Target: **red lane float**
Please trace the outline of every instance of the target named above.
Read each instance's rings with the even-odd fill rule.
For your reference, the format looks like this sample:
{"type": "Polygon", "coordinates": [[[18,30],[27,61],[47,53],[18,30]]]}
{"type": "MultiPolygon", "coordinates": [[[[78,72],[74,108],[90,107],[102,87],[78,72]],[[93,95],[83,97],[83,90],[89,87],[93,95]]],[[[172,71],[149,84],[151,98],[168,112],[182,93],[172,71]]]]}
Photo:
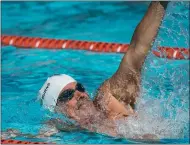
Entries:
{"type": "Polygon", "coordinates": [[[189,59],[190,57],[189,49],[181,48],[172,48],[164,47],[160,47],[158,48],[159,52],[154,50],[152,51],[154,55],[156,55],[158,57],[172,59],[189,59]]]}
{"type": "MultiPolygon", "coordinates": [[[[1,139],[1,144],[47,144],[49,143],[41,142],[37,142],[23,141],[15,140],[5,139],[1,139]]],[[[51,144],[52,144],[52,143],[51,142],[51,144]]]]}
{"type": "MultiPolygon", "coordinates": [[[[14,36],[13,36],[3,35],[1,37],[1,41],[2,45],[10,45],[21,48],[31,48],[29,49],[36,48],[56,49],[75,49],[92,51],[99,52],[108,52],[123,53],[127,51],[129,46],[129,44],[112,43],[100,42],[81,41],[75,40],[67,40],[55,39],[51,39],[35,37],[14,36]]],[[[152,52],[158,57],[162,57],[170,59],[189,59],[190,57],[189,53],[189,49],[181,48],[160,47],[159,47],[158,50],[158,51],[153,50],[152,52]]]]}

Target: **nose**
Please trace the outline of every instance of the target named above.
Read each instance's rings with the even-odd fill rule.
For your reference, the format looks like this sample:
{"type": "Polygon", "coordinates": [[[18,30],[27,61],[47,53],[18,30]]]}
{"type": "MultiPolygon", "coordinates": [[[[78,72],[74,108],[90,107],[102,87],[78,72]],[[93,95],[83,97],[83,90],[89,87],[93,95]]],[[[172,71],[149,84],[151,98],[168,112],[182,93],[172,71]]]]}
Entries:
{"type": "Polygon", "coordinates": [[[88,98],[88,94],[86,92],[82,92],[76,91],[76,94],[79,98],[84,97],[88,98]]]}

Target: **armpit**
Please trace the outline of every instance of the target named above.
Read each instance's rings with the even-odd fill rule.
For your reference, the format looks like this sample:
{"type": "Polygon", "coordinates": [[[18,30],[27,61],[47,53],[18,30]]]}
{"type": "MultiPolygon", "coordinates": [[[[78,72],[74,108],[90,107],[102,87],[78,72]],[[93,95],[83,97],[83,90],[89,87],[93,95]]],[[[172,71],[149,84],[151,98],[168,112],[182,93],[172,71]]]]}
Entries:
{"type": "Polygon", "coordinates": [[[109,102],[109,98],[106,96],[110,96],[108,95],[110,92],[110,88],[108,80],[106,80],[100,87],[97,91],[94,101],[93,100],[95,107],[96,105],[96,108],[100,110],[106,114],[106,113],[108,109],[106,103],[108,100],[109,102]]]}
{"type": "Polygon", "coordinates": [[[118,76],[111,80],[110,81],[110,89],[113,96],[118,100],[124,102],[127,106],[129,103],[134,110],[134,104],[135,106],[136,99],[139,95],[140,89],[140,75],[137,74],[132,72],[133,71],[127,70],[129,71],[122,74],[116,74],[120,76],[118,76]]]}

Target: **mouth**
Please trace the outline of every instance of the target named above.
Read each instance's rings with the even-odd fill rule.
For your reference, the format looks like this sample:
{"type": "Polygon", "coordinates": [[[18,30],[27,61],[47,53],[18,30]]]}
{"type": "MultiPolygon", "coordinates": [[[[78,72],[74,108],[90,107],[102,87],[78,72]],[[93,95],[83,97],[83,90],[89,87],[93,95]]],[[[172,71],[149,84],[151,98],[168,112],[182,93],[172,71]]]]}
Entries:
{"type": "Polygon", "coordinates": [[[90,100],[86,99],[88,98],[82,97],[78,100],[76,107],[77,105],[77,108],[78,110],[83,108],[87,108],[89,106],[90,102],[90,100]]]}

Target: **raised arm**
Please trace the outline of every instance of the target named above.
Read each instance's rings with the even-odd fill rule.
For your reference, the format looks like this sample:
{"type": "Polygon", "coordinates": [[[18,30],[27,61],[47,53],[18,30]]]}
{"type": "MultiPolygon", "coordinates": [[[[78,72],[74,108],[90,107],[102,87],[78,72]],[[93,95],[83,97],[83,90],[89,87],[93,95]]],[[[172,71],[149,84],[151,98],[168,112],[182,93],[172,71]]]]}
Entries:
{"type": "Polygon", "coordinates": [[[127,67],[130,67],[136,71],[138,72],[141,71],[142,66],[147,55],[152,46],[154,41],[156,37],[164,15],[165,11],[167,7],[168,2],[167,1],[163,1],[159,2],[153,1],[155,2],[151,2],[147,11],[140,23],[137,26],[133,35],[128,51],[124,56],[119,68],[118,71],[125,71],[126,66],[127,67]]]}
{"type": "Polygon", "coordinates": [[[152,46],[157,34],[165,12],[168,2],[153,2],[149,5],[148,9],[143,18],[136,28],[134,33],[128,50],[124,56],[116,73],[109,79],[104,82],[99,89],[98,94],[95,98],[95,104],[98,104],[99,108],[103,108],[105,100],[109,100],[108,106],[108,110],[112,110],[109,112],[126,112],[122,114],[131,114],[131,109],[125,110],[126,106],[134,108],[137,96],[139,96],[141,75],[141,69],[145,59],[148,53],[152,46]],[[121,104],[125,104],[125,107],[121,105],[121,104]],[[119,100],[120,104],[117,102],[119,100]]]}

